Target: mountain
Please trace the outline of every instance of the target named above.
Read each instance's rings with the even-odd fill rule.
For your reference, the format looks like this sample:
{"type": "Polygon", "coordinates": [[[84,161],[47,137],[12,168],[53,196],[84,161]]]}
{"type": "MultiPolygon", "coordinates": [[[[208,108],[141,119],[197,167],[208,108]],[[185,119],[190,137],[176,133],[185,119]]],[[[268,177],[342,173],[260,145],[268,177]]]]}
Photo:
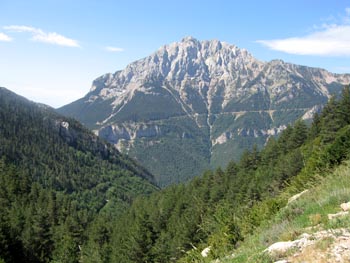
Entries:
{"type": "Polygon", "coordinates": [[[18,166],[23,167],[29,170],[32,163],[39,165],[44,171],[54,169],[56,174],[62,173],[66,176],[71,176],[66,173],[71,167],[70,166],[74,167],[74,175],[67,179],[72,182],[66,182],[56,178],[37,178],[49,186],[54,186],[58,189],[64,189],[68,192],[77,190],[74,186],[80,180],[76,176],[84,173],[91,176],[88,187],[92,187],[100,180],[104,181],[107,178],[99,178],[98,174],[102,173],[102,168],[118,171],[118,170],[130,173],[130,176],[135,176],[153,183],[154,181],[153,175],[134,161],[121,153],[111,145],[98,137],[74,119],[68,118],[56,113],[54,109],[42,104],[37,104],[17,95],[6,89],[0,87],[0,103],[1,117],[0,128],[1,136],[0,140],[2,146],[0,150],[0,155],[18,166]],[[83,158],[89,158],[85,164],[83,158]],[[71,165],[70,161],[75,161],[71,165]],[[94,166],[98,164],[100,168],[94,166]],[[86,166],[92,166],[87,169],[86,166]]]}
{"type": "Polygon", "coordinates": [[[349,225],[349,214],[339,211],[349,199],[350,117],[350,87],[346,86],[339,97],[330,99],[320,114],[315,115],[310,127],[300,120],[285,129],[277,139],[271,138],[260,152],[256,147],[243,153],[238,163],[232,160],[224,170],[209,171],[185,184],[173,185],[159,191],[143,178],[153,179],[149,173],[73,120],[61,116],[48,107],[30,102],[4,89],[0,89],[0,138],[1,142],[0,179],[0,262],[203,262],[274,262],[278,260],[313,262],[316,257],[322,261],[321,255],[336,261],[348,259],[349,225]],[[274,242],[292,240],[282,244],[290,246],[281,252],[281,243],[274,242]]]}
{"type": "Polygon", "coordinates": [[[4,88],[0,88],[0,250],[0,263],[2,258],[9,262],[48,262],[54,259],[58,262],[77,262],[80,255],[78,247],[85,242],[91,227],[100,228],[107,225],[106,221],[116,218],[128,207],[136,196],[153,192],[158,189],[154,185],[154,178],[148,171],[120,152],[111,145],[98,137],[76,120],[59,115],[55,110],[45,105],[37,104],[15,94],[4,88]]]}
{"type": "Polygon", "coordinates": [[[199,41],[191,37],[186,37],[182,41],[164,46],[150,56],[131,63],[123,70],[103,75],[95,80],[89,93],[84,97],[59,109],[60,113],[76,118],[93,130],[100,136],[115,144],[117,148],[133,157],[150,170],[155,176],[158,184],[162,186],[186,180],[211,167],[224,166],[232,159],[238,159],[246,148],[251,148],[255,144],[259,147],[263,146],[269,137],[278,134],[298,118],[309,119],[326,103],[332,94],[339,92],[344,84],[350,83],[350,75],[334,74],[322,69],[296,65],[277,60],[263,62],[256,59],[248,52],[233,45],[215,40],[209,41],[199,41]]]}
{"type": "MultiPolygon", "coordinates": [[[[350,166],[350,87],[346,87],[341,94],[339,99],[330,99],[320,114],[316,115],[309,127],[304,121],[299,121],[285,129],[277,139],[271,138],[261,152],[255,148],[244,153],[238,162],[231,161],[226,168],[209,171],[185,184],[172,185],[145,198],[138,198],[119,220],[112,223],[111,253],[108,262],[151,262],[176,262],[180,263],[195,262],[259,262],[263,263],[280,261],[284,262],[349,262],[349,236],[350,217],[349,212],[340,212],[344,205],[350,210],[350,182],[349,178],[350,166]]],[[[94,258],[94,262],[106,262],[104,256],[94,258]]]]}

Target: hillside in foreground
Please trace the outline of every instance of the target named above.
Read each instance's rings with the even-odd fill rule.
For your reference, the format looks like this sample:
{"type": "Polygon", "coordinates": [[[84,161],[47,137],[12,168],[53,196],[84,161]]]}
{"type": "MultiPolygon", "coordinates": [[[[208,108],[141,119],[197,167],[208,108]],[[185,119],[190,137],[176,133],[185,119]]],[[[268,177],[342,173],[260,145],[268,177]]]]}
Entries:
{"type": "MultiPolygon", "coordinates": [[[[240,245],[238,249],[233,251],[231,255],[222,258],[221,262],[225,263],[256,262],[281,262],[290,263],[303,262],[307,263],[316,262],[322,263],[331,262],[350,262],[350,216],[349,212],[350,202],[350,162],[347,161],[334,171],[319,177],[317,181],[306,190],[302,192],[299,198],[292,202],[292,200],[269,220],[262,223],[260,227],[240,245]]],[[[289,193],[284,191],[283,196],[287,197],[289,193]]]]}

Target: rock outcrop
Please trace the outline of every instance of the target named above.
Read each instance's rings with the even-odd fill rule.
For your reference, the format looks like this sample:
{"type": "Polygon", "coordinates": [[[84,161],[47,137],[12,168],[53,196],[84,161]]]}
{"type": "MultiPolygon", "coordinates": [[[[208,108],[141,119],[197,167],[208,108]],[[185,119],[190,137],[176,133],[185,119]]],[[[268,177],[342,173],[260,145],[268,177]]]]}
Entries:
{"type": "Polygon", "coordinates": [[[348,203],[342,203],[340,206],[343,211],[349,211],[350,209],[350,202],[346,202],[348,203]]]}
{"type": "Polygon", "coordinates": [[[286,263],[303,262],[307,263],[316,262],[350,262],[350,234],[349,230],[340,228],[341,229],[334,229],[319,231],[312,234],[302,234],[299,239],[292,241],[275,243],[265,250],[265,252],[270,254],[274,258],[278,258],[278,262],[288,262],[286,263]]]}

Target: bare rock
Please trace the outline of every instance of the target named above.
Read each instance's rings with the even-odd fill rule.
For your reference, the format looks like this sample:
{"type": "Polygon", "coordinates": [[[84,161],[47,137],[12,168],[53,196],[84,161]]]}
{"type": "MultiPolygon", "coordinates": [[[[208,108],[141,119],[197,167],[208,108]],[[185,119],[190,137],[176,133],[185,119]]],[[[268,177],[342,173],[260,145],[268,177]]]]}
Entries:
{"type": "Polygon", "coordinates": [[[342,228],[337,229],[332,229],[319,231],[312,234],[302,234],[297,240],[284,242],[276,242],[264,251],[267,252],[271,255],[279,258],[279,260],[274,263],[287,263],[302,262],[306,263],[317,262],[342,262],[340,263],[350,262],[350,233],[348,229],[342,228]]]}
{"type": "Polygon", "coordinates": [[[297,245],[298,244],[294,241],[287,241],[283,242],[278,242],[273,244],[267,248],[264,252],[268,252],[271,255],[281,254],[285,254],[288,250],[295,248],[297,245]]]}
{"type": "Polygon", "coordinates": [[[349,214],[349,212],[347,211],[344,212],[344,211],[340,212],[339,212],[335,214],[328,214],[328,218],[329,220],[333,220],[333,219],[345,216],[349,214]]]}
{"type": "Polygon", "coordinates": [[[343,211],[347,211],[350,210],[350,202],[346,202],[348,203],[342,203],[340,206],[343,211]]]}
{"type": "Polygon", "coordinates": [[[287,205],[295,201],[301,197],[303,195],[309,191],[308,189],[303,191],[302,192],[295,195],[289,198],[288,201],[287,205]]]}
{"type": "Polygon", "coordinates": [[[204,256],[204,258],[208,257],[208,256],[210,252],[211,248],[210,246],[202,250],[201,254],[203,258],[204,256]]]}

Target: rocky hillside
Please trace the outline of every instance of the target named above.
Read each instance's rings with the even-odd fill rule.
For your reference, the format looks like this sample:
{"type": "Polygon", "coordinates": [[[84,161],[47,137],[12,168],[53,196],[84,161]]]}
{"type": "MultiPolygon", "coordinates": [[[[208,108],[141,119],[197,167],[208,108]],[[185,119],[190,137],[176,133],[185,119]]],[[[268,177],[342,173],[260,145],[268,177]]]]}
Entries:
{"type": "Polygon", "coordinates": [[[164,46],[150,56],[131,63],[123,70],[103,75],[95,80],[90,92],[83,98],[57,110],[62,113],[76,118],[114,144],[120,149],[136,159],[154,173],[159,184],[163,185],[186,180],[211,167],[224,166],[232,159],[238,159],[244,150],[255,145],[262,146],[270,136],[278,135],[290,123],[301,117],[307,120],[327,101],[332,93],[338,92],[344,84],[350,83],[350,75],[333,74],[325,70],[296,65],[277,60],[263,62],[256,59],[248,52],[233,45],[215,40],[209,41],[200,41],[188,36],[179,42],[164,46]]]}
{"type": "Polygon", "coordinates": [[[309,263],[316,262],[324,263],[331,262],[350,262],[350,237],[349,226],[350,192],[349,173],[350,171],[349,160],[341,166],[333,172],[324,176],[317,185],[290,198],[288,204],[283,208],[270,220],[266,222],[241,244],[240,248],[233,251],[231,255],[217,259],[217,262],[227,263],[256,262],[294,263],[301,262],[309,263]]]}

